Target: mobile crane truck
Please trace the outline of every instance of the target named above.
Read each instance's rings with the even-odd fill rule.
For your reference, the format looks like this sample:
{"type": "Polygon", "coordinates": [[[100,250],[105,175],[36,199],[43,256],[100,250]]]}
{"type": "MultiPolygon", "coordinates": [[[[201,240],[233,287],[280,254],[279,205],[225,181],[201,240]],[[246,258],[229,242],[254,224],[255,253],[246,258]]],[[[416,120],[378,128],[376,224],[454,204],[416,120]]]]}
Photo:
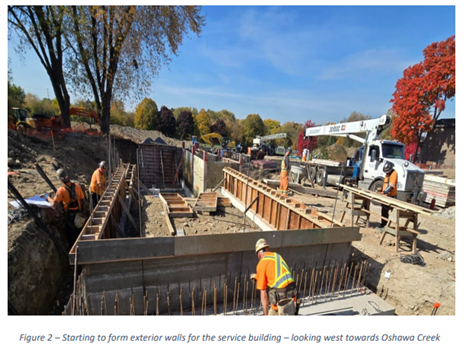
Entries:
{"type": "MultiPolygon", "coordinates": [[[[306,128],[305,137],[320,136],[341,136],[350,138],[361,143],[362,147],[348,163],[337,163],[327,160],[316,160],[301,162],[300,167],[306,169],[310,181],[316,180],[319,185],[325,186],[329,184],[336,185],[337,183],[351,185],[370,190],[375,191],[382,187],[385,175],[382,170],[385,161],[391,161],[398,175],[397,198],[404,201],[410,201],[415,203],[419,200],[422,189],[425,172],[404,158],[404,144],[397,142],[385,140],[381,140],[381,134],[391,123],[391,115],[383,115],[378,119],[374,119],[316,127],[306,128]],[[363,134],[365,138],[356,135],[363,134]]],[[[293,165],[290,172],[293,173],[293,165]]]]}
{"type": "Polygon", "coordinates": [[[271,140],[288,138],[287,137],[287,133],[275,133],[277,134],[273,134],[265,136],[257,136],[253,140],[253,149],[258,150],[261,148],[263,148],[266,154],[271,156],[274,155],[284,155],[284,154],[286,150],[282,145],[282,147],[278,147],[276,148],[269,144],[271,140]]]}

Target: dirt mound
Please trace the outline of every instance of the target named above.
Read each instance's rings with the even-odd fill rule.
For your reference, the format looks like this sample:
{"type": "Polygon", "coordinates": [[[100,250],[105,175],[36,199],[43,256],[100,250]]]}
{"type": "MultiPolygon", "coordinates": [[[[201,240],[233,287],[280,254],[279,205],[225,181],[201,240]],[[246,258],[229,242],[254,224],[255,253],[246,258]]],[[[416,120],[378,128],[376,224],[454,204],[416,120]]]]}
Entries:
{"type": "Polygon", "coordinates": [[[327,148],[328,158],[330,160],[332,160],[342,162],[346,162],[347,157],[347,153],[345,147],[342,146],[337,144],[333,144],[327,148]]]}
{"type": "Polygon", "coordinates": [[[166,143],[171,146],[182,147],[182,141],[168,137],[164,135],[158,131],[140,130],[133,128],[129,127],[125,127],[114,125],[110,125],[110,134],[118,138],[130,140],[138,144],[143,143],[146,139],[150,138],[153,140],[160,138],[166,143]]]}

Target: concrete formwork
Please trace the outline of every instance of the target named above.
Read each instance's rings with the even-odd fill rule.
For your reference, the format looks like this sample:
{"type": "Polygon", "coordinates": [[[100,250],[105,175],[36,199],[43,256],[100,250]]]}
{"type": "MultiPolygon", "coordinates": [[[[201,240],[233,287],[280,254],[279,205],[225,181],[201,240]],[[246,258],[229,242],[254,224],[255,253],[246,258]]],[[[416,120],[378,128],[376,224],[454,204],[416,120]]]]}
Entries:
{"type": "MultiPolygon", "coordinates": [[[[168,313],[168,295],[170,299],[170,311],[180,310],[180,295],[184,309],[192,307],[194,288],[194,304],[199,308],[202,298],[201,290],[205,287],[208,293],[205,304],[209,305],[213,303],[213,284],[219,289],[217,302],[223,302],[223,285],[226,280],[228,299],[232,299],[236,278],[240,282],[254,272],[257,264],[257,257],[252,249],[257,239],[264,237],[270,243],[272,250],[280,253],[297,274],[305,268],[322,267],[331,263],[347,262],[351,254],[351,242],[360,240],[359,228],[324,229],[276,231],[266,234],[259,232],[166,238],[131,239],[90,241],[80,244],[77,262],[84,266],[85,289],[91,310],[91,314],[100,314],[104,303],[104,311],[113,315],[115,301],[114,297],[118,291],[121,314],[130,314],[130,297],[136,297],[133,301],[135,315],[144,313],[143,295],[147,292],[148,301],[147,314],[156,314],[158,309],[159,314],[168,313]],[[103,291],[107,297],[103,300],[103,291]]],[[[244,288],[242,284],[240,290],[243,296],[244,288]]]]}

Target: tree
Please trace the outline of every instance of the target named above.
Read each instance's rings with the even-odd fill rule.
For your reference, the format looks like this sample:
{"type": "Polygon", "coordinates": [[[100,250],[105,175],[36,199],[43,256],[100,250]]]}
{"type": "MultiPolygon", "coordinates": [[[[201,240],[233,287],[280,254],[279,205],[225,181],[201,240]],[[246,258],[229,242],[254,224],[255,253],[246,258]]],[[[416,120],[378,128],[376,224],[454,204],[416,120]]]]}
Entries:
{"type": "Polygon", "coordinates": [[[306,129],[311,127],[315,127],[315,123],[310,120],[309,118],[304,124],[302,131],[300,131],[298,138],[297,149],[300,154],[302,154],[303,150],[303,149],[307,148],[311,153],[316,147],[317,141],[316,137],[311,137],[305,138],[305,131],[306,129]]]}
{"type": "Polygon", "coordinates": [[[139,129],[148,130],[155,130],[157,123],[158,113],[158,109],[156,104],[153,100],[148,98],[144,98],[144,99],[141,103],[137,105],[136,109],[135,118],[135,127],[139,129]]]}
{"type": "Polygon", "coordinates": [[[190,30],[199,36],[206,19],[200,15],[201,8],[197,6],[71,6],[68,13],[67,36],[69,46],[72,51],[70,55],[68,76],[81,91],[91,93],[94,97],[104,133],[109,131],[110,110],[113,93],[117,91],[122,99],[130,96],[137,97],[148,93],[152,78],[157,76],[163,64],[168,64],[171,60],[169,53],[177,56],[184,37],[190,30]]]}
{"type": "Polygon", "coordinates": [[[70,97],[66,85],[63,68],[64,54],[64,49],[63,44],[65,31],[63,26],[65,10],[63,6],[8,6],[8,19],[9,27],[13,29],[18,35],[20,42],[16,48],[18,54],[24,54],[27,47],[31,47],[38,57],[41,63],[44,67],[50,79],[60,110],[65,127],[71,127],[69,114],[70,102],[70,97]]]}
{"type": "Polygon", "coordinates": [[[195,119],[195,125],[197,130],[197,134],[200,136],[206,135],[206,134],[210,133],[210,125],[211,121],[209,116],[205,110],[201,109],[197,115],[195,119]]]}
{"type": "Polygon", "coordinates": [[[278,132],[274,131],[280,127],[280,122],[275,120],[269,119],[263,120],[266,127],[266,134],[271,134],[276,133],[278,132]]]}
{"type": "Polygon", "coordinates": [[[228,137],[228,134],[226,125],[224,120],[222,119],[218,119],[211,127],[211,132],[214,132],[219,134],[223,137],[228,137]]]}
{"type": "MultiPolygon", "coordinates": [[[[433,43],[423,50],[424,61],[409,67],[403,71],[403,77],[396,82],[396,89],[391,100],[393,104],[392,109],[395,114],[391,134],[397,139],[408,145],[415,142],[419,145],[424,134],[433,130],[440,115],[445,108],[447,100],[452,99],[455,95],[455,36],[451,36],[447,40],[437,43],[433,43]]],[[[423,152],[421,148],[420,160],[422,161],[423,152]]],[[[426,146],[427,138],[422,147],[426,146]]]]}
{"type": "Polygon", "coordinates": [[[11,108],[14,107],[22,108],[25,101],[26,94],[22,88],[12,83],[8,79],[8,114],[12,113],[11,112],[11,108]]]}
{"type": "Polygon", "coordinates": [[[263,136],[266,130],[263,122],[259,114],[249,114],[246,118],[243,125],[243,140],[245,145],[252,145],[253,139],[257,136],[263,136]]]}
{"type": "Polygon", "coordinates": [[[119,100],[113,100],[112,103],[110,114],[110,123],[113,124],[121,126],[125,126],[134,127],[134,114],[130,114],[125,111],[125,109],[123,101],[119,100]]]}
{"type": "Polygon", "coordinates": [[[45,98],[41,100],[35,95],[28,93],[25,98],[24,103],[24,107],[28,110],[31,115],[38,114],[57,115],[60,113],[60,109],[50,100],[45,98]]]}
{"type": "Polygon", "coordinates": [[[222,119],[226,121],[228,120],[232,122],[234,122],[236,119],[235,114],[232,112],[225,109],[224,109],[219,112],[220,116],[220,119],[222,119]]]}
{"type": "Polygon", "coordinates": [[[283,145],[286,147],[292,147],[293,149],[297,149],[297,146],[299,134],[302,130],[302,125],[298,123],[292,122],[287,122],[283,124],[279,127],[280,128],[275,129],[275,133],[280,133],[282,132],[287,133],[287,137],[284,141],[283,145]]]}
{"type": "Polygon", "coordinates": [[[196,108],[192,107],[177,107],[173,112],[174,115],[177,120],[178,118],[178,116],[182,113],[180,112],[187,111],[189,112],[193,115],[191,116],[195,116],[198,114],[198,110],[196,108]]]}
{"type": "Polygon", "coordinates": [[[176,136],[177,131],[176,124],[177,126],[176,120],[171,109],[169,109],[165,106],[161,106],[160,112],[159,116],[157,120],[157,130],[161,132],[165,135],[172,138],[176,136]]]}
{"type": "Polygon", "coordinates": [[[230,140],[234,140],[237,144],[241,143],[243,140],[243,121],[239,119],[237,119],[233,122],[229,121],[227,121],[227,127],[229,131],[229,136],[230,140]]]}
{"type": "Polygon", "coordinates": [[[185,139],[187,135],[191,135],[194,134],[194,120],[191,111],[186,110],[182,110],[179,114],[177,118],[177,126],[180,137],[180,139],[185,139]]]}

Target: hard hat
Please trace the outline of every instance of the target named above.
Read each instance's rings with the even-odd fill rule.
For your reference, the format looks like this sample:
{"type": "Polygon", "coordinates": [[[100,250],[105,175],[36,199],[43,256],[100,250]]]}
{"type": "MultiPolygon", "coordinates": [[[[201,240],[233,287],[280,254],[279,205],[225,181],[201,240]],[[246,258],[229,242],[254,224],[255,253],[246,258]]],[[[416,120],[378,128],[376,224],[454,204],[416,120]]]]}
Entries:
{"type": "Polygon", "coordinates": [[[388,161],[387,160],[383,167],[383,172],[386,173],[390,173],[394,168],[394,164],[392,162],[388,161]]]}
{"type": "Polygon", "coordinates": [[[261,250],[270,248],[265,239],[261,238],[256,242],[255,249],[256,254],[261,250]]]}
{"type": "Polygon", "coordinates": [[[291,152],[290,153],[292,152],[292,148],[290,147],[288,147],[287,152],[291,152]]]}
{"type": "Polygon", "coordinates": [[[106,169],[107,167],[107,165],[105,161],[101,161],[99,164],[99,167],[101,167],[106,169]]]}
{"type": "Polygon", "coordinates": [[[57,173],[57,177],[62,181],[67,181],[68,179],[68,174],[65,169],[59,168],[61,169],[58,169],[56,173],[57,173]]]}

